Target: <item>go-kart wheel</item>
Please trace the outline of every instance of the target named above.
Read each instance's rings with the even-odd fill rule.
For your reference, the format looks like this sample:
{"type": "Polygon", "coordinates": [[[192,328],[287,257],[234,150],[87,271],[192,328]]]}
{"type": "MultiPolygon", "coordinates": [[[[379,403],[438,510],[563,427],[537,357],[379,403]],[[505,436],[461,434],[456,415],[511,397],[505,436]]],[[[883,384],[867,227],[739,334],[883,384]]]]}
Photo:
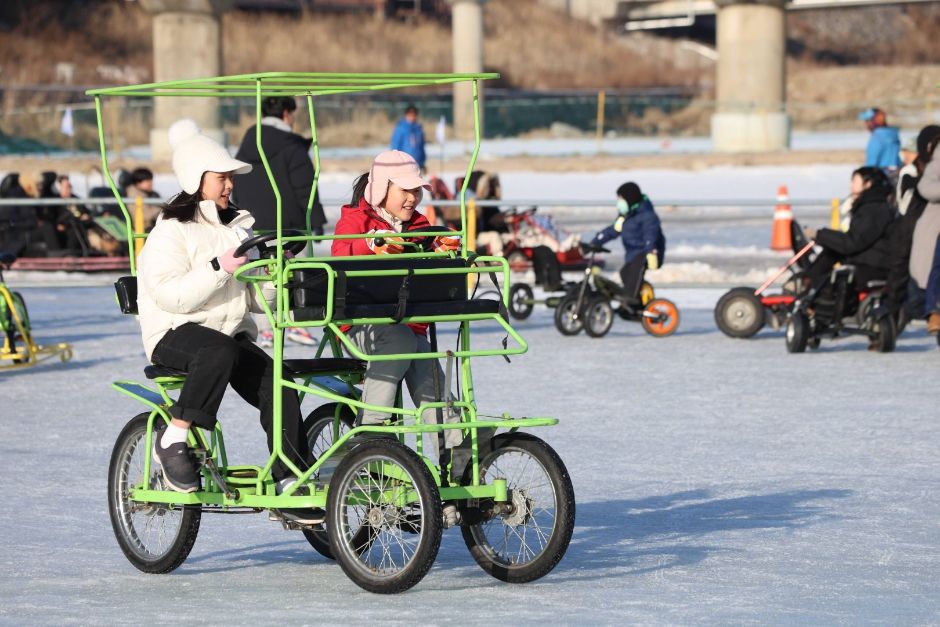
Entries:
{"type": "Polygon", "coordinates": [[[644,307],[646,305],[655,298],[655,291],[652,285],[648,282],[644,280],[641,286],[639,295],[641,303],[644,307]]]}
{"type": "Polygon", "coordinates": [[[507,255],[507,262],[511,271],[519,273],[525,272],[532,267],[532,263],[528,256],[521,250],[514,250],[507,255]]]}
{"type": "Polygon", "coordinates": [[[509,297],[509,313],[514,319],[523,320],[528,318],[531,314],[534,308],[534,296],[533,291],[529,285],[524,283],[516,283],[510,288],[509,297]]]}
{"type": "MultiPolygon", "coordinates": [[[[338,403],[329,403],[315,408],[306,418],[303,423],[303,428],[313,457],[318,458],[331,447],[335,439],[334,435],[342,435],[353,428],[355,416],[350,408],[344,404],[339,416],[338,433],[334,434],[334,417],[338,403]]],[[[320,554],[329,559],[335,559],[331,549],[327,528],[324,523],[312,529],[304,528],[302,532],[309,544],[320,554]]]]}
{"type": "Polygon", "coordinates": [[[714,313],[715,320],[718,327],[725,335],[734,338],[749,338],[756,334],[764,325],[766,316],[763,304],[752,288],[744,287],[736,287],[724,294],[717,302],[714,313]]]}
{"type": "MultiPolygon", "coordinates": [[[[535,580],[549,573],[563,557],[570,541],[575,522],[575,496],[569,475],[562,461],[554,450],[539,438],[523,433],[505,433],[494,437],[492,450],[480,460],[480,482],[487,484],[500,477],[507,481],[508,503],[500,507],[491,500],[469,501],[469,507],[478,509],[471,523],[461,528],[464,540],[472,556],[484,571],[496,578],[509,583],[523,583],[535,580]]],[[[464,484],[469,484],[473,469],[469,466],[464,484]]]]}
{"type": "Polygon", "coordinates": [[[590,301],[584,309],[583,318],[585,331],[590,337],[599,338],[605,336],[611,329],[614,319],[614,312],[610,302],[603,298],[595,298],[590,301]]]}
{"type": "Polygon", "coordinates": [[[332,552],[348,577],[365,590],[378,593],[397,593],[409,589],[420,581],[432,566],[440,545],[443,521],[440,495],[429,469],[416,453],[393,439],[377,439],[357,445],[340,462],[330,483],[327,504],[327,515],[332,552]],[[363,535],[363,528],[370,532],[363,535]]]}
{"type": "MultiPolygon", "coordinates": [[[[267,242],[273,241],[278,239],[277,233],[265,233],[267,234],[256,235],[243,241],[235,250],[233,254],[237,257],[246,255],[251,248],[257,248],[261,258],[266,258],[273,255],[274,249],[266,246],[267,242]]],[[[307,241],[296,241],[294,242],[288,242],[285,246],[286,250],[290,252],[294,255],[300,254],[307,246],[307,241]]],[[[303,236],[306,234],[297,230],[287,230],[282,232],[282,236],[287,237],[303,236]]]]}
{"type": "Polygon", "coordinates": [[[876,336],[873,341],[878,352],[883,353],[891,352],[895,349],[897,337],[896,329],[893,318],[889,315],[878,318],[875,322],[876,336]]]}
{"type": "MultiPolygon", "coordinates": [[[[142,485],[155,490],[163,489],[161,474],[155,460],[151,461],[150,477],[143,477],[144,464],[147,453],[145,448],[149,413],[142,413],[130,420],[119,435],[113,450],[109,467],[108,486],[109,513],[113,529],[119,545],[127,558],[139,570],[149,573],[166,573],[175,569],[186,559],[194,544],[200,526],[201,508],[174,505],[141,503],[130,500],[130,492],[134,487],[142,485]]],[[[163,420],[158,416],[153,420],[163,420]]]]}
{"type": "MultiPolygon", "coordinates": [[[[805,314],[801,311],[793,311],[788,319],[786,329],[786,348],[789,353],[804,353],[810,339],[810,334],[809,321],[805,314]]],[[[818,345],[818,338],[811,338],[817,340],[818,345]]]]}
{"type": "Polygon", "coordinates": [[[578,296],[564,297],[555,309],[554,318],[555,326],[563,335],[570,336],[577,335],[581,330],[583,326],[583,317],[578,311],[578,296]]]}
{"type": "Polygon", "coordinates": [[[643,327],[646,332],[655,337],[666,337],[673,334],[677,330],[680,320],[679,311],[674,303],[666,299],[654,299],[644,307],[641,322],[643,327]]]}

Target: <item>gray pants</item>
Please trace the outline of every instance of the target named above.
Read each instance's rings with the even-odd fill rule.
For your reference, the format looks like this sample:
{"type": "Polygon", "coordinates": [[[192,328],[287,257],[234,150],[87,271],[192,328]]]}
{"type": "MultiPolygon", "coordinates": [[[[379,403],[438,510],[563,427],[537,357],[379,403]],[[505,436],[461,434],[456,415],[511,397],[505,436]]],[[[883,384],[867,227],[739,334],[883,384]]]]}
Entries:
{"type": "MultiPolygon", "coordinates": [[[[362,401],[371,405],[394,406],[399,383],[404,379],[413,402],[416,407],[423,402],[443,401],[444,375],[437,359],[416,359],[414,360],[374,361],[368,363],[363,390],[362,401]],[[436,390],[434,382],[435,370],[440,384],[440,392],[436,390]]],[[[355,327],[348,332],[355,345],[367,355],[379,355],[430,352],[431,348],[427,338],[417,335],[406,324],[391,325],[365,325],[355,327]]],[[[361,423],[365,425],[381,424],[390,417],[388,413],[362,410],[361,423]]],[[[445,447],[453,448],[459,445],[463,437],[460,429],[444,430],[445,447]]],[[[461,422],[460,412],[456,409],[449,412],[443,411],[444,421],[448,423],[461,422]]],[[[436,410],[424,411],[422,421],[427,424],[436,424],[436,410]]],[[[440,455],[438,437],[430,437],[431,444],[435,457],[440,455]]]]}

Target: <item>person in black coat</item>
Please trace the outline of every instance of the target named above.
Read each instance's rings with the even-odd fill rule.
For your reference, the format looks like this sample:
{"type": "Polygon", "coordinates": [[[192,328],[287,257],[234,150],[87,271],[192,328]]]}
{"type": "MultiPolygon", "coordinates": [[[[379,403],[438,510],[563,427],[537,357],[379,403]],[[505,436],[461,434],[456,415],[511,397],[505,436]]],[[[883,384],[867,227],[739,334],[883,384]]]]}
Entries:
{"type": "MultiPolygon", "coordinates": [[[[10,253],[19,257],[23,254],[30,242],[30,234],[36,227],[38,223],[35,209],[29,206],[9,205],[0,205],[0,252],[10,253]]],[[[19,182],[19,173],[14,172],[6,175],[0,183],[0,198],[9,199],[26,199],[30,197],[19,182]]]]}
{"type": "Polygon", "coordinates": [[[940,140],[940,126],[928,125],[921,130],[916,140],[917,154],[913,162],[914,170],[911,175],[902,174],[898,184],[898,192],[907,198],[906,211],[891,226],[889,236],[890,266],[885,293],[885,301],[897,321],[899,331],[903,329],[909,319],[919,317],[919,313],[905,306],[909,301],[908,291],[910,279],[909,266],[914,229],[928,202],[917,191],[917,185],[926,165],[930,160],[933,149],[940,140]]]}
{"type": "MultiPolygon", "coordinates": [[[[295,229],[306,231],[306,214],[314,176],[314,168],[308,152],[312,141],[292,132],[291,128],[297,105],[292,97],[267,97],[262,102],[261,142],[280,194],[282,205],[282,229],[295,229]]],[[[254,228],[260,231],[273,230],[277,227],[276,202],[275,195],[267,176],[256,142],[256,126],[252,125],[246,132],[235,158],[253,166],[250,173],[237,176],[234,199],[239,207],[250,212],[255,218],[254,228]]],[[[311,228],[314,235],[323,235],[326,218],[317,195],[313,203],[311,218],[311,228]]]]}
{"type": "Polygon", "coordinates": [[[806,235],[823,249],[807,270],[811,287],[819,289],[828,280],[832,267],[838,262],[850,264],[855,267],[855,285],[864,286],[869,280],[886,279],[890,265],[891,253],[888,235],[889,229],[895,218],[896,212],[891,203],[894,191],[888,178],[880,168],[865,166],[854,171],[852,177],[852,192],[858,195],[852,206],[850,224],[847,232],[826,228],[817,230],[807,229],[806,235]]]}

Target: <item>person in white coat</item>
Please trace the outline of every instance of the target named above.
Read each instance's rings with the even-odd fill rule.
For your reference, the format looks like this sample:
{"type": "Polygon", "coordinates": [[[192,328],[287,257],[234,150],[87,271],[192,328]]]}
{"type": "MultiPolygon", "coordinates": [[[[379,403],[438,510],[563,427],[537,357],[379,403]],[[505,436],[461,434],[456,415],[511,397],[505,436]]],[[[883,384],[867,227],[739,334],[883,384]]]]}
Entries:
{"type": "MultiPolygon", "coordinates": [[[[178,401],[169,408],[173,420],[154,440],[154,456],[161,465],[166,485],[179,492],[194,492],[201,485],[198,464],[186,442],[190,426],[213,430],[221,401],[228,385],[259,411],[270,449],[273,441],[273,359],[254,343],[258,332],[250,311],[262,312],[254,287],[232,276],[249,258],[233,254],[241,242],[251,236],[252,216],[233,207],[229,200],[233,187],[233,175],[247,172],[252,166],[232,158],[223,146],[201,133],[192,120],[180,120],[169,129],[173,169],[183,191],[166,204],[138,259],[138,308],[145,350],[152,363],[188,372],[178,401]]],[[[282,446],[289,460],[304,471],[311,464],[309,447],[303,433],[297,392],[284,388],[282,395],[282,446]]],[[[296,522],[312,524],[322,521],[322,511],[305,510],[279,510],[283,517],[296,522]]],[[[296,477],[280,459],[273,464],[272,475],[282,489],[296,477]]]]}

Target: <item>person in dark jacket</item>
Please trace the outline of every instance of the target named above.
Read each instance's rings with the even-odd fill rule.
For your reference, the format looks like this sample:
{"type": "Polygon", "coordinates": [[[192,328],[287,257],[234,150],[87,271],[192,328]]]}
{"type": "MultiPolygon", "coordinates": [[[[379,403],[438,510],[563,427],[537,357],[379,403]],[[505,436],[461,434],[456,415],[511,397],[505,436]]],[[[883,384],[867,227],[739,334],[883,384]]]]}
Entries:
{"type": "Polygon", "coordinates": [[[811,287],[818,289],[825,284],[834,265],[838,262],[852,264],[855,268],[855,285],[864,286],[868,281],[887,278],[891,256],[891,250],[887,235],[896,213],[891,203],[894,190],[888,178],[880,168],[865,166],[854,171],[852,177],[852,192],[858,195],[852,206],[850,226],[847,232],[827,228],[806,230],[807,237],[823,248],[807,271],[811,287]]]}
{"type": "MultiPolygon", "coordinates": [[[[293,117],[298,105],[292,97],[269,97],[262,100],[261,142],[281,197],[282,229],[307,230],[306,214],[314,177],[314,168],[308,152],[312,141],[292,132],[293,117]]],[[[277,221],[275,196],[262,162],[256,139],[256,126],[252,126],[246,132],[235,158],[252,165],[252,172],[237,176],[235,200],[240,207],[250,212],[255,219],[254,229],[262,231],[276,229],[277,221]]],[[[326,218],[317,194],[313,200],[310,225],[314,235],[323,235],[326,218]]]]}
{"type": "MultiPolygon", "coordinates": [[[[30,233],[37,227],[37,217],[34,208],[29,206],[7,205],[0,205],[0,252],[10,253],[19,256],[23,254],[30,242],[30,233]]],[[[9,199],[28,199],[28,195],[20,183],[19,173],[14,172],[6,175],[0,183],[0,198],[9,199]]]]}
{"type": "Polygon", "coordinates": [[[648,266],[654,269],[662,263],[665,252],[665,239],[659,219],[650,200],[635,182],[626,182],[617,189],[617,206],[619,214],[614,223],[596,235],[592,241],[591,245],[601,245],[619,236],[624,247],[625,263],[619,272],[623,285],[624,304],[628,306],[636,306],[640,304],[640,292],[645,272],[648,266]]]}
{"type": "Polygon", "coordinates": [[[890,253],[889,270],[885,292],[885,302],[895,316],[899,333],[906,325],[907,321],[920,316],[920,312],[911,309],[908,294],[910,279],[909,267],[914,229],[928,202],[917,191],[917,185],[931,156],[933,148],[940,139],[940,126],[928,125],[921,130],[916,139],[916,157],[911,164],[912,170],[909,175],[902,170],[897,189],[900,198],[904,198],[906,202],[905,211],[892,225],[888,237],[890,253]]]}

